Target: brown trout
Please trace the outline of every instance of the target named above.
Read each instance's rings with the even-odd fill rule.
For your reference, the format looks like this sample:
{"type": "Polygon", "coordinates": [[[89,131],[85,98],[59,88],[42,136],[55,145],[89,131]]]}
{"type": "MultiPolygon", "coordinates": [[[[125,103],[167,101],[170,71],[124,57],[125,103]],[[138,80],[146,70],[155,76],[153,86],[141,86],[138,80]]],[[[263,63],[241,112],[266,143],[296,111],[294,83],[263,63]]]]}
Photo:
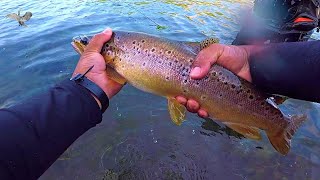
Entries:
{"type": "MultiPolygon", "coordinates": [[[[267,101],[270,96],[262,92],[248,82],[242,79],[228,70],[218,65],[214,65],[206,77],[200,80],[192,80],[189,75],[191,66],[200,50],[201,50],[213,43],[217,43],[218,39],[210,38],[199,43],[195,42],[184,42],[171,40],[141,33],[114,31],[112,37],[103,47],[101,53],[103,55],[108,67],[107,71],[111,79],[121,83],[128,82],[132,85],[141,90],[168,98],[168,107],[171,118],[178,126],[184,121],[186,111],[185,107],[179,104],[174,98],[179,95],[194,99],[200,103],[202,108],[208,112],[210,118],[221,121],[222,123],[246,137],[259,140],[261,137],[259,129],[264,130],[274,148],[282,154],[287,154],[290,148],[292,137],[302,122],[306,119],[305,115],[286,116],[279,110],[275,104],[267,101]]],[[[81,54],[92,37],[75,37],[72,43],[76,51],[81,54]]]]}

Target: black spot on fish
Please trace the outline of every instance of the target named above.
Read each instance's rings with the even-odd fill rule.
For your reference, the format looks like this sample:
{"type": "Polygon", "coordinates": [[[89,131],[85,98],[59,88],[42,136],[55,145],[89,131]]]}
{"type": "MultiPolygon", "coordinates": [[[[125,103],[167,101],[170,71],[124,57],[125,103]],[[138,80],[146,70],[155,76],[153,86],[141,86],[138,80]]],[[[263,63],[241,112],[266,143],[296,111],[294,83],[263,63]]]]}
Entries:
{"type": "Polygon", "coordinates": [[[109,46],[109,44],[107,44],[104,46],[108,48],[109,46]]]}
{"type": "Polygon", "coordinates": [[[187,90],[185,89],[184,88],[183,93],[187,93],[187,90]]]}
{"type": "Polygon", "coordinates": [[[168,54],[172,54],[171,53],[170,49],[169,51],[167,51],[168,54]]]}
{"type": "Polygon", "coordinates": [[[251,93],[251,90],[249,89],[245,92],[250,93],[251,93]]]}
{"type": "Polygon", "coordinates": [[[143,40],[140,42],[145,43],[145,40],[143,40]]]}
{"type": "Polygon", "coordinates": [[[172,62],[169,62],[169,66],[173,65],[172,64],[172,62]]]}
{"type": "Polygon", "coordinates": [[[219,97],[222,98],[223,96],[224,95],[220,94],[219,97]]]}
{"type": "Polygon", "coordinates": [[[263,149],[263,147],[259,146],[255,147],[258,149],[263,149]]]}
{"type": "Polygon", "coordinates": [[[251,95],[250,94],[249,99],[253,100],[255,98],[253,97],[255,96],[251,95]]]}
{"type": "Polygon", "coordinates": [[[201,96],[201,99],[204,100],[208,97],[205,96],[201,96]]]}
{"type": "Polygon", "coordinates": [[[197,80],[196,85],[200,85],[200,82],[198,81],[197,80]]]}
{"type": "Polygon", "coordinates": [[[184,83],[187,83],[189,81],[185,80],[184,79],[184,83]]]}
{"type": "Polygon", "coordinates": [[[215,76],[218,74],[215,72],[212,73],[214,77],[215,76]]]}
{"type": "Polygon", "coordinates": [[[232,89],[235,89],[236,87],[233,83],[231,86],[232,89]]]}
{"type": "Polygon", "coordinates": [[[154,52],[155,52],[155,49],[153,47],[151,51],[154,52]]]}
{"type": "Polygon", "coordinates": [[[135,44],[137,42],[133,41],[132,43],[135,44]]]}
{"type": "Polygon", "coordinates": [[[220,77],[222,74],[222,72],[219,72],[220,77]]]}
{"type": "Polygon", "coordinates": [[[143,65],[144,66],[147,64],[144,62],[143,65]]]}
{"type": "Polygon", "coordinates": [[[169,76],[167,76],[166,78],[167,82],[169,80],[169,76]]]}

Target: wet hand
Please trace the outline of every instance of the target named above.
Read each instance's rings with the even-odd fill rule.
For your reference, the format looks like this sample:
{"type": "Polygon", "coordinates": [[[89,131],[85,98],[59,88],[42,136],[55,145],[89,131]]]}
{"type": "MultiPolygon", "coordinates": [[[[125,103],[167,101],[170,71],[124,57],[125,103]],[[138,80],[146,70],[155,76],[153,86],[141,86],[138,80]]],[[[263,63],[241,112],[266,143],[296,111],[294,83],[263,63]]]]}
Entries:
{"type": "Polygon", "coordinates": [[[192,66],[192,69],[190,75],[191,79],[201,79],[205,77],[208,73],[212,65],[216,63],[222,66],[236,74],[242,78],[247,80],[247,81],[251,82],[251,78],[248,59],[249,57],[249,46],[238,46],[218,44],[213,44],[204,49],[198,54],[196,59],[192,66]]]}
{"type": "MultiPolygon", "coordinates": [[[[251,82],[251,78],[248,59],[249,57],[249,52],[251,48],[250,46],[237,46],[217,44],[213,44],[208,47],[200,52],[192,66],[192,69],[190,75],[191,79],[201,79],[205,77],[208,73],[212,65],[216,63],[228,69],[234,73],[250,82],[251,82]]],[[[200,104],[196,101],[192,99],[188,99],[182,96],[177,96],[176,98],[181,104],[185,105],[189,112],[198,113],[199,116],[204,118],[208,117],[208,113],[203,109],[202,109],[200,104]]]]}
{"type": "MultiPolygon", "coordinates": [[[[123,85],[117,83],[109,78],[108,77],[106,71],[107,69],[105,61],[103,57],[100,53],[104,43],[108,41],[111,37],[112,35],[112,31],[111,29],[107,29],[100,33],[96,35],[95,35],[87,46],[83,54],[82,54],[73,74],[73,76],[74,76],[79,73],[84,74],[93,64],[94,66],[91,71],[89,71],[86,75],[86,77],[92,81],[100,87],[107,95],[110,100],[115,94],[116,94],[120,91],[123,85]]],[[[96,100],[100,107],[101,107],[101,105],[98,99],[94,96],[93,96],[96,100]]]]}

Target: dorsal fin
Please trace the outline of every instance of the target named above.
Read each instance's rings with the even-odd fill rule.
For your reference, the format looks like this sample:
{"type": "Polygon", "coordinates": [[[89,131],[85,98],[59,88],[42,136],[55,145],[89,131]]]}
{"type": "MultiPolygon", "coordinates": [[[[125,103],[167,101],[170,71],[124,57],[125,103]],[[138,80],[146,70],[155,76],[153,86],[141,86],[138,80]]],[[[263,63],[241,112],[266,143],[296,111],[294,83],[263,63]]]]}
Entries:
{"type": "Polygon", "coordinates": [[[200,42],[200,50],[202,50],[206,48],[212,44],[219,43],[219,39],[217,38],[208,38],[200,42]]]}

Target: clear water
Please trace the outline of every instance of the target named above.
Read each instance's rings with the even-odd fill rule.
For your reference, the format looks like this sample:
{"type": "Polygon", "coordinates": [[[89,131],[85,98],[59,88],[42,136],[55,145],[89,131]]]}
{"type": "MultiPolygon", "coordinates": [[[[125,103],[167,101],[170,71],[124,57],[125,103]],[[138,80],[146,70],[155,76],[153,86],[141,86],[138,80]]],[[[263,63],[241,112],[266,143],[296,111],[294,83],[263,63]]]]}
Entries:
{"type": "MultiPolygon", "coordinates": [[[[291,152],[286,156],[282,156],[275,152],[266,138],[261,141],[254,141],[242,138],[232,131],[211,121],[205,121],[188,113],[188,121],[179,127],[172,124],[169,118],[165,99],[141,92],[128,85],[111,102],[111,106],[104,115],[103,122],[79,138],[47,171],[40,179],[176,179],[311,179],[318,179],[320,175],[320,120],[320,104],[291,100],[287,101],[281,108],[288,113],[303,112],[309,114],[309,119],[299,130],[293,138],[291,152]]],[[[139,31],[162,36],[168,38],[187,41],[198,41],[203,39],[207,36],[219,37],[223,43],[231,43],[239,29],[239,21],[244,14],[242,10],[252,6],[252,2],[248,0],[151,0],[145,1],[133,0],[121,1],[112,0],[88,1],[82,0],[52,1],[39,0],[31,1],[23,0],[19,1],[4,0],[0,2],[1,11],[0,20],[0,97],[1,107],[12,105],[24,99],[43,91],[57,82],[70,77],[79,57],[72,48],[70,43],[73,36],[99,32],[108,27],[119,30],[139,31]],[[18,23],[5,18],[6,14],[20,10],[33,12],[33,18],[27,22],[28,28],[18,27],[18,23]]],[[[318,34],[313,35],[317,38],[318,34]]]]}

